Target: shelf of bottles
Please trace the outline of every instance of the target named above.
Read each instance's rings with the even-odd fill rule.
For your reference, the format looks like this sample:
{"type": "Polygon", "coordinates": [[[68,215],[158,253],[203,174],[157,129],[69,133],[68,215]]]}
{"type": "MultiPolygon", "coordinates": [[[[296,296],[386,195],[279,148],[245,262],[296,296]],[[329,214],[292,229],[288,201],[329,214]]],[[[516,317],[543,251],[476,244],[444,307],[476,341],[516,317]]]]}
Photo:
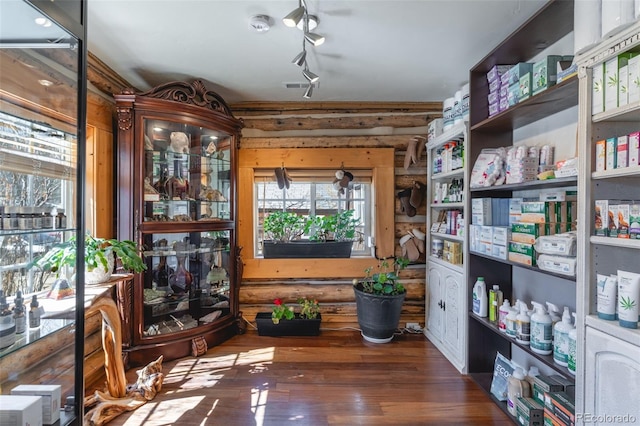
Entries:
{"type": "Polygon", "coordinates": [[[230,274],[231,256],[230,252],[231,230],[221,231],[144,234],[143,239],[144,246],[148,248],[143,254],[150,272],[144,274],[143,306],[144,324],[143,337],[182,331],[212,322],[218,318],[230,313],[230,274]]]}
{"type": "Polygon", "coordinates": [[[231,136],[223,132],[204,128],[161,120],[144,120],[145,135],[144,158],[144,222],[181,222],[230,220],[230,199],[229,195],[231,166],[230,147],[231,136]]]}

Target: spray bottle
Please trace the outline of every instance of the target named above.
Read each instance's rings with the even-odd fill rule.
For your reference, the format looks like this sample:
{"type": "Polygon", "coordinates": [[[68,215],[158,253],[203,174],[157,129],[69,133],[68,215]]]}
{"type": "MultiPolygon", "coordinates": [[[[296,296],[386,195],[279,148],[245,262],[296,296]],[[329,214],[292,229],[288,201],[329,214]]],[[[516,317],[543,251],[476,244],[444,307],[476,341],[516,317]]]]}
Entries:
{"type": "Polygon", "coordinates": [[[502,304],[499,308],[498,315],[498,327],[501,332],[505,332],[506,334],[506,318],[508,315],[511,309],[511,307],[508,299],[504,299],[502,304]]]}
{"type": "Polygon", "coordinates": [[[564,310],[561,323],[560,321],[555,325],[554,346],[553,356],[554,362],[562,366],[567,366],[568,361],[569,343],[569,332],[574,328],[572,325],[570,312],[568,307],[564,307],[564,310]]]}
{"type": "Polygon", "coordinates": [[[531,332],[530,339],[530,346],[532,351],[544,355],[549,355],[553,352],[552,341],[552,320],[550,315],[545,310],[543,305],[535,301],[531,303],[534,307],[534,312],[530,319],[531,332]]]}
{"type": "Polygon", "coordinates": [[[530,318],[528,312],[528,306],[524,302],[520,302],[520,312],[516,318],[516,341],[521,344],[526,345],[530,345],[530,318]]]}
{"type": "Polygon", "coordinates": [[[552,322],[552,336],[553,336],[555,328],[556,323],[558,323],[562,319],[561,317],[559,308],[554,304],[550,302],[546,302],[548,308],[547,310],[551,318],[552,322]]]}

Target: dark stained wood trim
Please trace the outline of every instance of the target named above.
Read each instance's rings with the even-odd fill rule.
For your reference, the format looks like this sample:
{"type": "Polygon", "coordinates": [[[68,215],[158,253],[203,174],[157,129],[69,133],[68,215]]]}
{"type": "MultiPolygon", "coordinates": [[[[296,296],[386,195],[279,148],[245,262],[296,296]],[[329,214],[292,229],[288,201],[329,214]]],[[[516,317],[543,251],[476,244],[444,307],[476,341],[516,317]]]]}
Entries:
{"type": "Polygon", "coordinates": [[[229,105],[235,114],[242,117],[265,115],[291,115],[303,113],[306,114],[344,114],[367,113],[419,113],[423,112],[434,113],[442,113],[442,102],[436,102],[243,102],[229,105]]]}

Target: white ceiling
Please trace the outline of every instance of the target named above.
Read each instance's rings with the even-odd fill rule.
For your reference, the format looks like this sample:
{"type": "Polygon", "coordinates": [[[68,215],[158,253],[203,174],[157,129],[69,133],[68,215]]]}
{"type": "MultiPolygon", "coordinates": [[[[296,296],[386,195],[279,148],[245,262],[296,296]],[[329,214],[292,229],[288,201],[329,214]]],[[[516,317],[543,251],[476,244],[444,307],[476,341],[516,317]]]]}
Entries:
{"type": "MultiPolygon", "coordinates": [[[[390,0],[306,0],[310,13],[318,16],[320,24],[314,32],[324,35],[327,42],[317,47],[307,45],[309,69],[320,76],[320,85],[314,92],[311,101],[368,101],[417,102],[440,101],[453,95],[468,78],[468,71],[502,40],[545,4],[547,0],[424,0],[420,1],[390,0]]],[[[282,18],[299,5],[297,0],[88,0],[88,49],[140,91],[145,90],[172,80],[188,81],[201,79],[229,103],[248,101],[302,101],[303,89],[285,89],[284,83],[306,83],[300,69],[290,62],[302,47],[302,31],[284,26],[282,18]],[[249,28],[249,18],[258,14],[271,16],[271,29],[263,34],[249,28]]]]}

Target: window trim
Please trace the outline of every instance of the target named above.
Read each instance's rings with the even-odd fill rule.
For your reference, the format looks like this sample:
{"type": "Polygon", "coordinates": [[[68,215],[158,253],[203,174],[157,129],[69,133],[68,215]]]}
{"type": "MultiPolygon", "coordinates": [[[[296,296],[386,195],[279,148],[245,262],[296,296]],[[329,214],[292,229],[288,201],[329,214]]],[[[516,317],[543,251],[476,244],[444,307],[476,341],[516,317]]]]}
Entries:
{"type": "Polygon", "coordinates": [[[374,232],[378,256],[389,257],[394,255],[395,203],[394,162],[395,148],[296,148],[294,149],[240,149],[238,159],[238,246],[242,247],[241,255],[244,263],[243,278],[251,279],[260,278],[349,278],[363,277],[365,268],[377,264],[373,257],[361,257],[345,259],[266,259],[255,257],[254,248],[254,187],[255,171],[259,169],[285,167],[292,169],[306,168],[331,170],[355,168],[371,168],[372,174],[375,226],[374,232]],[[328,276],[333,271],[340,275],[328,276]]]}

